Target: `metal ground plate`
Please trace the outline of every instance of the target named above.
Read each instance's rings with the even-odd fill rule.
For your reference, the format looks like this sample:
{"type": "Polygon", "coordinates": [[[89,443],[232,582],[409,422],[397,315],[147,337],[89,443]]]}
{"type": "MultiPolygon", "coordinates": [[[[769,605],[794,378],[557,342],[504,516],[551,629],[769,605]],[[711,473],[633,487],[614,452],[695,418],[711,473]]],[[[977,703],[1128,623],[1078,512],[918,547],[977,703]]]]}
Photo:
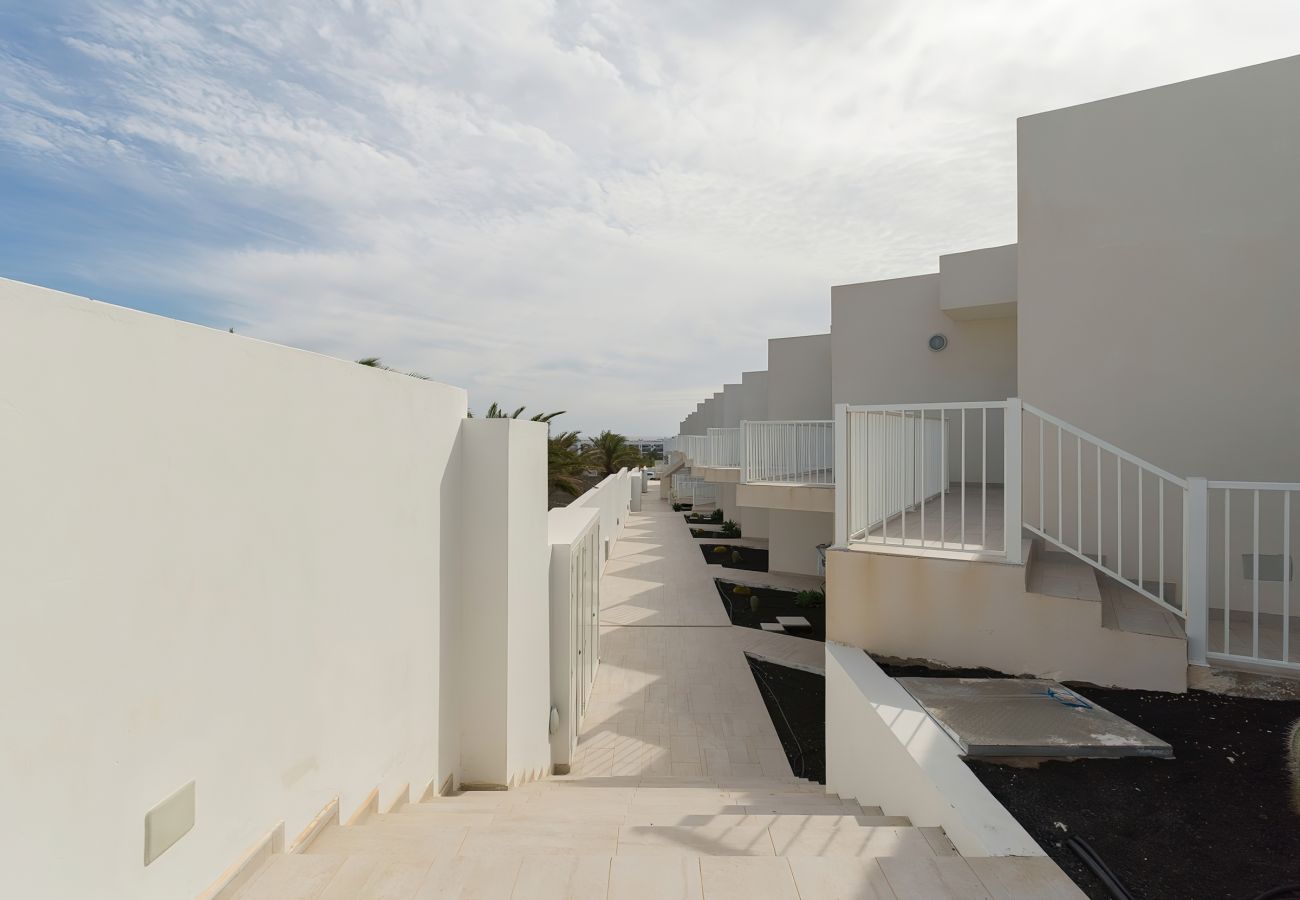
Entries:
{"type": "Polygon", "coordinates": [[[1044,679],[982,679],[905,677],[897,679],[969,757],[1173,757],[1170,745],[1057,682],[1044,679]]]}

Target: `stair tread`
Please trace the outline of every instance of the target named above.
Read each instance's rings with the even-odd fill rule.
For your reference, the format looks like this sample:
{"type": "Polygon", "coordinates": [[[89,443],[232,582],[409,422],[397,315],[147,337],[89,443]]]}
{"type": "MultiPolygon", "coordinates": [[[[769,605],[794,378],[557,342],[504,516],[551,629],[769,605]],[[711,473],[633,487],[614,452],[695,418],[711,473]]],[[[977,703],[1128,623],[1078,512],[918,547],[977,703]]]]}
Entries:
{"type": "MultiPolygon", "coordinates": [[[[1098,571],[1096,577],[1102,599],[1102,626],[1113,630],[1181,640],[1186,638],[1184,626],[1180,618],[1118,580],[1098,571]]],[[[1153,584],[1148,590],[1159,587],[1153,584]]],[[[1166,597],[1171,594],[1166,589],[1166,597]]]]}

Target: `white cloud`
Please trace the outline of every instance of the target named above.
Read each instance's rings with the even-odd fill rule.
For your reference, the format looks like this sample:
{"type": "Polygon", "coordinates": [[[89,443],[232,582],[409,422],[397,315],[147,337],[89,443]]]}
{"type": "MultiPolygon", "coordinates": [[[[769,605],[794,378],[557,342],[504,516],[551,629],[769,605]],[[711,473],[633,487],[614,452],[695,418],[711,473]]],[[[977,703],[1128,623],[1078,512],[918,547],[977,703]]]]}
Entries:
{"type": "Polygon", "coordinates": [[[933,269],[937,253],[1014,240],[1014,117],[1285,55],[1300,12],[1288,2],[1207,3],[1038,0],[789,3],[603,0],[420,2],[121,2],[45,24],[76,62],[75,73],[10,48],[0,68],[0,144],[6,152],[179,198],[222,198],[228,205],[294,223],[289,241],[251,234],[241,246],[185,246],[171,261],[138,270],[139,281],[207,298],[208,317],[262,337],[349,357],[372,355],[472,389],[472,403],[570,410],[565,426],[662,433],[723,381],[765,364],[765,338],[826,328],[829,285],[933,269]]]}

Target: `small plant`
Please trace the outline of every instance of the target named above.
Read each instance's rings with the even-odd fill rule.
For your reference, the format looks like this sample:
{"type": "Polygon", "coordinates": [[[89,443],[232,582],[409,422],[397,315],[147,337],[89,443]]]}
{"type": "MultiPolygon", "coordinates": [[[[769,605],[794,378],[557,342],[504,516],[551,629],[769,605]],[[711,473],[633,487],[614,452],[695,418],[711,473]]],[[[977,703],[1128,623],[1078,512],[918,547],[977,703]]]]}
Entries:
{"type": "Polygon", "coordinates": [[[733,550],[731,553],[731,562],[738,565],[743,563],[744,557],[742,553],[738,550],[733,550]]]}
{"type": "Polygon", "coordinates": [[[742,534],[739,526],[735,521],[728,520],[722,524],[720,532],[722,536],[729,538],[737,538],[742,534]]]}
{"type": "Polygon", "coordinates": [[[794,602],[795,605],[802,608],[819,608],[823,606],[825,601],[825,595],[823,590],[801,590],[796,595],[794,602]]]}
{"type": "Polygon", "coordinates": [[[752,613],[758,613],[761,604],[759,595],[753,595],[750,599],[750,608],[752,613]]]}
{"type": "Polygon", "coordinates": [[[717,523],[723,520],[723,509],[716,509],[709,515],[709,521],[717,523]]]}
{"type": "Polygon", "coordinates": [[[745,585],[734,585],[732,589],[733,595],[740,596],[748,596],[752,594],[751,589],[745,585]]]}
{"type": "Polygon", "coordinates": [[[682,511],[682,507],[680,503],[676,502],[672,502],[672,511],[682,511]]]}
{"type": "Polygon", "coordinates": [[[721,555],[726,553],[728,549],[725,545],[717,545],[712,548],[712,553],[716,555],[721,555]]]}

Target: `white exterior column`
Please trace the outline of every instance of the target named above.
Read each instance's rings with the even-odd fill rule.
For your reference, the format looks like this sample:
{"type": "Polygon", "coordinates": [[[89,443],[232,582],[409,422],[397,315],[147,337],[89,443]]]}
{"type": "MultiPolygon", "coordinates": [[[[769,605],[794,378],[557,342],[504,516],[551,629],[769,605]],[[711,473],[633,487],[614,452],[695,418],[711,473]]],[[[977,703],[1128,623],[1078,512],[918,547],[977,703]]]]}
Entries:
{"type": "Polygon", "coordinates": [[[1189,477],[1184,521],[1183,563],[1184,569],[1183,604],[1187,642],[1188,662],[1193,665],[1207,665],[1208,627],[1208,481],[1202,477],[1189,477]]]}
{"type": "Polygon", "coordinates": [[[850,478],[848,451],[848,404],[836,404],[833,411],[834,427],[834,465],[835,501],[834,510],[834,546],[838,548],[846,547],[848,542],[848,525],[850,478]]]}
{"type": "Polygon", "coordinates": [[[550,657],[549,552],[547,525],[547,427],[541,423],[504,419],[466,419],[461,428],[461,541],[459,595],[461,632],[458,688],[461,749],[460,782],[470,784],[509,785],[546,774],[549,768],[550,657]]]}
{"type": "Polygon", "coordinates": [[[1022,468],[1021,464],[1022,436],[1021,422],[1022,407],[1020,398],[1009,398],[1005,409],[1004,428],[1004,540],[1007,563],[1023,564],[1021,533],[1023,520],[1022,513],[1022,468]]]}

